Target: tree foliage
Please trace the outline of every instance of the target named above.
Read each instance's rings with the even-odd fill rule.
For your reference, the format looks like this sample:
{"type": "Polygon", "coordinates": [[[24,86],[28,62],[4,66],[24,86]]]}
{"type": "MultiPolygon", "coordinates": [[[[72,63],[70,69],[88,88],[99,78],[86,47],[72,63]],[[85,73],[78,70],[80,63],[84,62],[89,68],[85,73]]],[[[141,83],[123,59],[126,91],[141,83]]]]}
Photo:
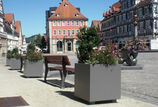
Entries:
{"type": "Polygon", "coordinates": [[[78,33],[78,38],[80,42],[80,45],[78,49],[78,54],[77,54],[79,61],[79,63],[85,63],[88,59],[89,61],[90,56],[94,51],[93,47],[94,49],[94,47],[98,47],[100,42],[100,38],[97,34],[97,29],[93,27],[91,28],[83,27],[85,28],[81,28],[80,31],[79,35],[78,33]]]}
{"type": "Polygon", "coordinates": [[[27,53],[30,53],[35,51],[35,45],[32,43],[28,45],[27,48],[27,53]]]}
{"type": "Polygon", "coordinates": [[[40,48],[42,48],[42,37],[39,33],[39,36],[38,34],[33,42],[34,44],[40,48]]]}

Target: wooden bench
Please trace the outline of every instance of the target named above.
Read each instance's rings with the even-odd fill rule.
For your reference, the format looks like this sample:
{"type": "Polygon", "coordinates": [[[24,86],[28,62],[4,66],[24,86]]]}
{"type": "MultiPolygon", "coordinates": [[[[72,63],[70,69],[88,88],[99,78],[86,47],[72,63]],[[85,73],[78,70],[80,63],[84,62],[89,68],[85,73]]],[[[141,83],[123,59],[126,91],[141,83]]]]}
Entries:
{"type": "Polygon", "coordinates": [[[66,67],[67,65],[71,65],[69,60],[67,56],[65,55],[46,55],[48,56],[44,56],[45,60],[45,72],[44,81],[47,82],[47,75],[49,70],[53,71],[56,70],[60,71],[61,81],[61,88],[65,88],[65,85],[64,84],[67,74],[71,74],[75,72],[74,68],[66,67]],[[57,64],[57,66],[53,66],[53,67],[48,66],[48,64],[57,64]]]}

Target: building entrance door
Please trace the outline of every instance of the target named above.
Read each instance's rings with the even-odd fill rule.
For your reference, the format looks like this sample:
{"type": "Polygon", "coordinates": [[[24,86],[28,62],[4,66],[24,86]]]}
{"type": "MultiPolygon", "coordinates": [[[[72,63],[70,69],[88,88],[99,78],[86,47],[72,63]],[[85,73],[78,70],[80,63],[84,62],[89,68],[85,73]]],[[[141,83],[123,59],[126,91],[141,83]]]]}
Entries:
{"type": "Polygon", "coordinates": [[[71,51],[72,49],[71,50],[72,46],[71,48],[71,43],[67,43],[67,47],[68,51],[71,51]]]}

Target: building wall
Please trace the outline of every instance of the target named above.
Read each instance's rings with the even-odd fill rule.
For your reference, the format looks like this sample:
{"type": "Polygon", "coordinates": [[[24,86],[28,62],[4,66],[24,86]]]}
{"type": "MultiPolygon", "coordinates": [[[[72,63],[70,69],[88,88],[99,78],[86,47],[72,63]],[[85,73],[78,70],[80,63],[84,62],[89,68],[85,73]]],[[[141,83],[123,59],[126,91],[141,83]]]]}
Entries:
{"type": "Polygon", "coordinates": [[[5,55],[7,51],[7,40],[6,33],[4,31],[3,16],[3,5],[2,0],[0,0],[0,56],[5,55]]]}
{"type": "Polygon", "coordinates": [[[15,48],[18,48],[18,39],[20,39],[16,36],[8,33],[7,36],[7,49],[11,51],[12,50],[15,48]]]}
{"type": "Polygon", "coordinates": [[[133,17],[135,11],[138,16],[137,20],[138,24],[138,38],[145,40],[149,42],[150,42],[150,40],[158,38],[158,17],[158,1],[156,0],[155,0],[155,4],[154,2],[151,2],[141,6],[139,6],[135,8],[133,7],[137,4],[139,4],[139,0],[120,0],[121,2],[121,11],[112,15],[110,16],[112,17],[105,18],[103,22],[102,23],[102,29],[104,33],[103,34],[106,41],[111,40],[119,42],[123,42],[128,40],[132,40],[134,36],[134,32],[133,17]],[[133,10],[136,9],[137,11],[133,10]]]}
{"type": "Polygon", "coordinates": [[[79,29],[82,27],[86,26],[87,24],[87,22],[85,21],[77,20],[52,20],[52,21],[49,22],[49,26],[50,30],[49,28],[50,42],[50,53],[63,53],[72,52],[76,52],[76,46],[77,48],[76,44],[78,40],[77,39],[77,34],[79,33],[79,29]],[[58,42],[60,44],[61,42],[62,46],[62,49],[57,48],[58,42]],[[63,21],[65,21],[65,24],[63,24],[63,21]],[[72,21],[75,23],[73,24],[72,25],[72,21]],[[68,21],[69,21],[69,25],[68,26],[68,21]],[[78,25],[77,26],[77,21],[78,21],[78,25]],[[69,48],[68,46],[69,44],[69,48]],[[66,31],[63,31],[64,30],[66,31]],[[68,33],[69,32],[71,33],[68,33]],[[72,51],[69,51],[70,50],[72,51]]]}

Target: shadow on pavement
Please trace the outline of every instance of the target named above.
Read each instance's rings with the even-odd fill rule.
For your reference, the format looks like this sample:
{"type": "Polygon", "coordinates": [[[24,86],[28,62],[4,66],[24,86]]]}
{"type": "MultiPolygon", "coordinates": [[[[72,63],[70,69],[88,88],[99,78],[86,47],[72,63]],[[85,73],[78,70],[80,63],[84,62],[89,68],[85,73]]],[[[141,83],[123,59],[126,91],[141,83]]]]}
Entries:
{"type": "MultiPolygon", "coordinates": [[[[47,82],[46,82],[43,80],[38,80],[40,81],[55,87],[61,88],[61,80],[54,79],[52,80],[47,80],[47,82]]],[[[74,87],[74,85],[67,82],[65,82],[65,88],[70,88],[74,87]]]]}
{"type": "Polygon", "coordinates": [[[27,79],[31,78],[29,79],[34,78],[42,78],[40,77],[27,77],[24,75],[19,75],[23,78],[29,78],[27,79]]]}
{"type": "Polygon", "coordinates": [[[57,93],[64,96],[69,98],[75,101],[88,105],[93,105],[104,104],[113,103],[117,103],[117,101],[116,100],[104,101],[99,101],[92,103],[90,103],[84,100],[79,98],[74,95],[74,92],[68,91],[56,91],[56,93],[57,93]]]}

